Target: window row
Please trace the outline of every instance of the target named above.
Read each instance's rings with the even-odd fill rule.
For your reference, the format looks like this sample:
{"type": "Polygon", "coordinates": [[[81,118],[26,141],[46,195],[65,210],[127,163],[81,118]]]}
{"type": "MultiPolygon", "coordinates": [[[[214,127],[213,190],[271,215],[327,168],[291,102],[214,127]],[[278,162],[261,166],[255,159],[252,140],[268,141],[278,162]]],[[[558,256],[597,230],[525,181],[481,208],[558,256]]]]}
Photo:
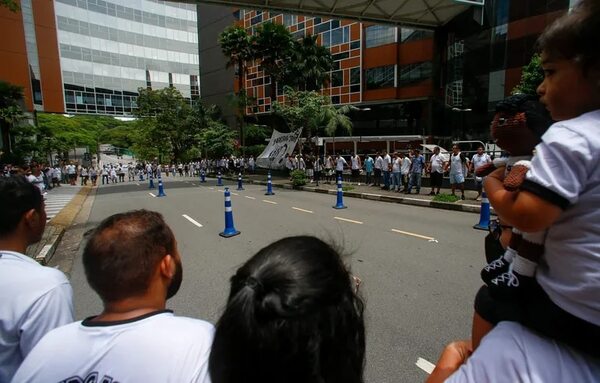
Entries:
{"type": "MultiPolygon", "coordinates": [[[[432,74],[432,62],[421,62],[400,67],[399,69],[397,85],[401,87],[412,85],[431,78],[432,74]]],[[[395,65],[386,66],[367,69],[365,69],[365,85],[366,89],[375,89],[391,87],[395,87],[395,65]]]]}
{"type": "Polygon", "coordinates": [[[56,1],[76,7],[88,10],[94,12],[151,25],[191,32],[197,31],[197,22],[193,21],[156,14],[107,2],[100,0],[56,0],[56,1]]]}
{"type": "Polygon", "coordinates": [[[101,25],[89,23],[61,16],[57,16],[58,28],[60,30],[97,38],[147,47],[187,53],[197,53],[197,35],[195,34],[186,32],[188,41],[157,37],[146,34],[131,32],[108,27],[101,25]]]}
{"type": "Polygon", "coordinates": [[[328,47],[335,45],[346,43],[350,42],[350,27],[348,26],[335,29],[323,33],[321,40],[323,46],[328,47]]]}

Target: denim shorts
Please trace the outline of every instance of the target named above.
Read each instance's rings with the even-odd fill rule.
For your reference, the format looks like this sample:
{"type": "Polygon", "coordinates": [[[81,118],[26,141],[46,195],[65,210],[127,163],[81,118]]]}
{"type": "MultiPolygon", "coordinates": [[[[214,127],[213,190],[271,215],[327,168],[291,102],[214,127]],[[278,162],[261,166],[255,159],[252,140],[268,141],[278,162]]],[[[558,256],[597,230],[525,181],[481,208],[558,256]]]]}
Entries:
{"type": "Polygon", "coordinates": [[[450,183],[451,184],[459,184],[464,183],[465,179],[463,174],[456,174],[450,173],[449,177],[450,183]]]}

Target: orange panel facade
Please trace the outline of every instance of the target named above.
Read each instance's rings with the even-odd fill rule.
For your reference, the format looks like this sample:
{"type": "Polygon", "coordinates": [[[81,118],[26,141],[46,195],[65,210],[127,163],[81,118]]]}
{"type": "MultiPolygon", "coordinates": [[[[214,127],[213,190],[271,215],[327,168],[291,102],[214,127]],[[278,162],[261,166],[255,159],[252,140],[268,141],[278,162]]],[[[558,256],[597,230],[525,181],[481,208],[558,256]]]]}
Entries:
{"type": "Polygon", "coordinates": [[[398,63],[401,65],[406,65],[426,61],[431,61],[434,56],[434,46],[433,39],[426,39],[422,40],[404,43],[399,45],[399,50],[398,63]]]}
{"type": "Polygon", "coordinates": [[[389,65],[395,65],[397,62],[398,48],[398,44],[394,43],[376,47],[368,48],[363,51],[363,61],[364,69],[379,67],[389,65]]]}

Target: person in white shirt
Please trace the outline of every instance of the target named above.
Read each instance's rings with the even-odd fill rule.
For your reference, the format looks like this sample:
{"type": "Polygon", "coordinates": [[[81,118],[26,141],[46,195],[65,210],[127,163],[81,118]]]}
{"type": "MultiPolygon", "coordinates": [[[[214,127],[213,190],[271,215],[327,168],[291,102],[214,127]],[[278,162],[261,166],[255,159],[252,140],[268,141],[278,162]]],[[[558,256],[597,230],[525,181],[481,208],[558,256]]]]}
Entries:
{"type": "Polygon", "coordinates": [[[336,160],[336,183],[338,179],[343,178],[343,172],[344,168],[348,166],[347,162],[343,157],[342,155],[338,153],[336,160]]]}
{"type": "Polygon", "coordinates": [[[14,376],[13,382],[138,382],[151,383],[174,382],[183,383],[192,382],[209,383],[208,360],[215,328],[206,321],[176,316],[166,308],[166,301],[177,293],[182,281],[182,264],[173,233],[159,213],[141,210],[109,216],[94,230],[83,251],[82,259],[88,282],[101,298],[104,305],[103,313],[51,331],[32,350],[14,376]]]}
{"type": "Polygon", "coordinates": [[[383,155],[382,168],[384,183],[383,189],[388,190],[390,189],[390,180],[391,160],[392,162],[390,155],[385,151],[383,151],[383,155]]]}
{"type": "Polygon", "coordinates": [[[408,190],[409,175],[411,164],[412,163],[410,158],[403,153],[400,153],[401,165],[401,173],[403,189],[402,191],[404,191],[408,190]]]}
{"type": "Polygon", "coordinates": [[[484,152],[483,146],[479,146],[477,149],[477,153],[473,155],[470,165],[470,169],[474,175],[478,194],[474,200],[480,201],[483,188],[483,177],[476,176],[476,171],[482,166],[492,162],[491,158],[488,154],[484,152]]]}
{"type": "Polygon", "coordinates": [[[333,177],[335,165],[334,161],[331,155],[328,155],[325,162],[326,179],[326,183],[329,184],[331,183],[331,178],[333,177]]]}
{"type": "Polygon", "coordinates": [[[383,159],[379,152],[377,152],[375,161],[374,166],[374,186],[379,187],[381,184],[381,180],[383,164],[383,159]]]}
{"type": "Polygon", "coordinates": [[[399,154],[394,152],[392,162],[392,190],[399,192],[401,191],[401,175],[402,159],[401,159],[399,154]]]}
{"type": "Polygon", "coordinates": [[[438,195],[442,186],[444,169],[445,164],[444,157],[440,153],[440,149],[437,145],[433,150],[433,154],[430,159],[427,170],[430,174],[431,186],[431,191],[428,195],[438,195]],[[435,190],[437,187],[437,191],[435,190]]]}
{"type": "Polygon", "coordinates": [[[359,186],[360,184],[360,172],[362,167],[360,158],[357,153],[353,153],[351,157],[351,168],[352,182],[356,182],[359,186]]]}
{"type": "Polygon", "coordinates": [[[21,176],[0,177],[0,200],[3,204],[0,215],[0,382],[10,382],[15,372],[37,343],[48,331],[73,321],[72,291],[69,282],[62,272],[54,268],[44,267],[25,254],[27,247],[41,239],[46,223],[46,216],[43,198],[38,189],[21,176]]]}
{"type": "Polygon", "coordinates": [[[449,175],[452,195],[455,195],[455,192],[457,185],[461,192],[461,199],[464,200],[465,199],[464,190],[464,183],[466,174],[468,167],[466,156],[462,153],[457,145],[453,145],[452,149],[453,153],[451,154],[449,163],[446,164],[445,170],[450,170],[449,175]]]}

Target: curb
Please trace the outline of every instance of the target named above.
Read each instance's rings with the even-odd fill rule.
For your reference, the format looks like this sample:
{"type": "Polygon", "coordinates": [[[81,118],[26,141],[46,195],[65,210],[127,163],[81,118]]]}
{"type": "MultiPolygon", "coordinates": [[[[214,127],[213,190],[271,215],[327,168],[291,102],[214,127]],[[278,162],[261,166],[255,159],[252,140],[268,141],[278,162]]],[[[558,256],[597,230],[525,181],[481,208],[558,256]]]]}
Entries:
{"type": "MultiPolygon", "coordinates": [[[[480,214],[481,205],[460,204],[445,202],[432,201],[427,199],[422,199],[406,197],[400,197],[370,193],[364,193],[349,191],[343,193],[345,197],[356,198],[385,202],[440,209],[480,214]]],[[[272,187],[277,188],[290,189],[334,195],[337,193],[335,189],[324,189],[311,186],[304,186],[295,188],[289,184],[283,184],[272,183],[272,187]]],[[[246,183],[261,185],[267,185],[267,182],[255,180],[245,180],[246,183]]],[[[494,209],[490,206],[490,213],[495,215],[494,209]]],[[[223,179],[236,180],[238,179],[222,177],[223,179]]]]}
{"type": "Polygon", "coordinates": [[[51,222],[47,226],[46,231],[54,231],[54,233],[49,236],[49,238],[41,248],[41,250],[36,254],[33,257],[37,262],[43,265],[47,265],[50,261],[55,253],[56,249],[66,230],[66,228],[70,226],[81,209],[88,195],[93,190],[91,186],[82,187],[82,188],[51,222]]]}

